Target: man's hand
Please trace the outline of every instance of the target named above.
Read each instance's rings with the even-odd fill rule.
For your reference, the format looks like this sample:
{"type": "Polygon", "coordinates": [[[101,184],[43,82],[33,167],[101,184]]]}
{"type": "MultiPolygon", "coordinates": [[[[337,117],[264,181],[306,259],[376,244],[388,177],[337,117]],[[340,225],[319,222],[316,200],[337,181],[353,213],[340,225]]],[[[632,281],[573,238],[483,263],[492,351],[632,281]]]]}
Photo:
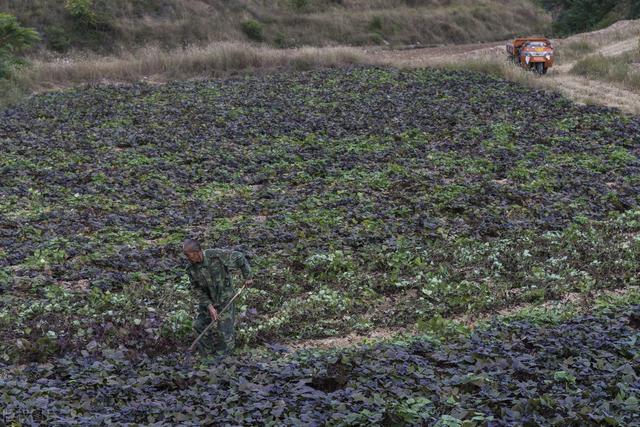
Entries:
{"type": "Polygon", "coordinates": [[[218,313],[214,306],[211,303],[208,307],[208,310],[211,317],[212,321],[217,321],[218,319],[218,313]]]}
{"type": "Polygon", "coordinates": [[[245,284],[247,287],[251,287],[252,286],[254,282],[252,278],[245,280],[245,284]]]}

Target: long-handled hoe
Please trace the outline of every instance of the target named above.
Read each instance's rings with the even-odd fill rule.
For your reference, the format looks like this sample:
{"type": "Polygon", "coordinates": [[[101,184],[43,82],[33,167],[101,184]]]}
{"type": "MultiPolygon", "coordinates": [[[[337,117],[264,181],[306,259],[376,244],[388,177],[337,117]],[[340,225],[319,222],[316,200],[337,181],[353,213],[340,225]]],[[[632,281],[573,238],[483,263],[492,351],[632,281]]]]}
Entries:
{"type": "MultiPolygon", "coordinates": [[[[186,352],[185,358],[185,362],[188,361],[193,351],[198,343],[210,329],[214,327],[218,322],[217,320],[212,320],[209,325],[205,328],[193,342],[186,352]]],[[[246,282],[242,287],[228,302],[222,309],[218,314],[218,316],[225,312],[237,297],[240,296],[247,286],[246,282]]]]}

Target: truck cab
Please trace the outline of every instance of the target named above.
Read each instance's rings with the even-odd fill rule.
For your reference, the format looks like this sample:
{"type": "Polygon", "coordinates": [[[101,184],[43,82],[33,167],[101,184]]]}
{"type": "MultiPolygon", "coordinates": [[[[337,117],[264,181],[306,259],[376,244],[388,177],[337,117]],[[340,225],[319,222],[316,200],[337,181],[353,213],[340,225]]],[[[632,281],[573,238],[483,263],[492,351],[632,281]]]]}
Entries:
{"type": "Polygon", "coordinates": [[[554,49],[549,39],[541,37],[530,37],[526,38],[519,38],[508,44],[506,49],[510,60],[515,63],[528,69],[533,70],[541,74],[546,74],[549,68],[553,67],[554,61],[554,49]]]}

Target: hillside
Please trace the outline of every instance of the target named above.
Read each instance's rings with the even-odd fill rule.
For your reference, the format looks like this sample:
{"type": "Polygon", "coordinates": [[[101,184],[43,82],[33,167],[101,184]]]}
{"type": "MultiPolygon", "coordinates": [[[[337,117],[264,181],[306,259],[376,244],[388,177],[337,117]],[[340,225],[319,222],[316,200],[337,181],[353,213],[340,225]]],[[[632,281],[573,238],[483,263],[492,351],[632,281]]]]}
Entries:
{"type": "Polygon", "coordinates": [[[251,39],[280,47],[314,45],[427,44],[455,43],[498,40],[505,39],[515,34],[543,32],[550,23],[550,16],[527,0],[428,0],[424,1],[404,0],[293,0],[268,1],[248,0],[173,0],[151,1],[116,0],[71,0],[67,2],[55,0],[36,0],[22,1],[0,0],[0,11],[16,15],[24,25],[36,27],[44,37],[44,45],[51,50],[64,51],[74,48],[86,48],[104,53],[154,43],[166,48],[217,41],[234,41],[251,39]]]}

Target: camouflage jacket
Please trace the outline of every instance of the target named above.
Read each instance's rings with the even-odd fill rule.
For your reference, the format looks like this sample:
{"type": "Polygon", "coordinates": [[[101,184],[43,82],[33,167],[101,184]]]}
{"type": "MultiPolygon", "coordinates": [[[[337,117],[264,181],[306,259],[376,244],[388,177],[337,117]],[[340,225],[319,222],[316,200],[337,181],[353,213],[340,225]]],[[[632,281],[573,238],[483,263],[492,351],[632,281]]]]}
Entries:
{"type": "Polygon", "coordinates": [[[195,264],[190,264],[186,267],[186,271],[189,277],[191,285],[196,290],[200,305],[206,305],[213,304],[216,309],[221,310],[227,303],[234,294],[230,269],[237,268],[241,270],[244,278],[248,279],[251,275],[250,267],[245,257],[241,252],[219,249],[208,249],[204,251],[204,259],[201,263],[195,264]]]}

